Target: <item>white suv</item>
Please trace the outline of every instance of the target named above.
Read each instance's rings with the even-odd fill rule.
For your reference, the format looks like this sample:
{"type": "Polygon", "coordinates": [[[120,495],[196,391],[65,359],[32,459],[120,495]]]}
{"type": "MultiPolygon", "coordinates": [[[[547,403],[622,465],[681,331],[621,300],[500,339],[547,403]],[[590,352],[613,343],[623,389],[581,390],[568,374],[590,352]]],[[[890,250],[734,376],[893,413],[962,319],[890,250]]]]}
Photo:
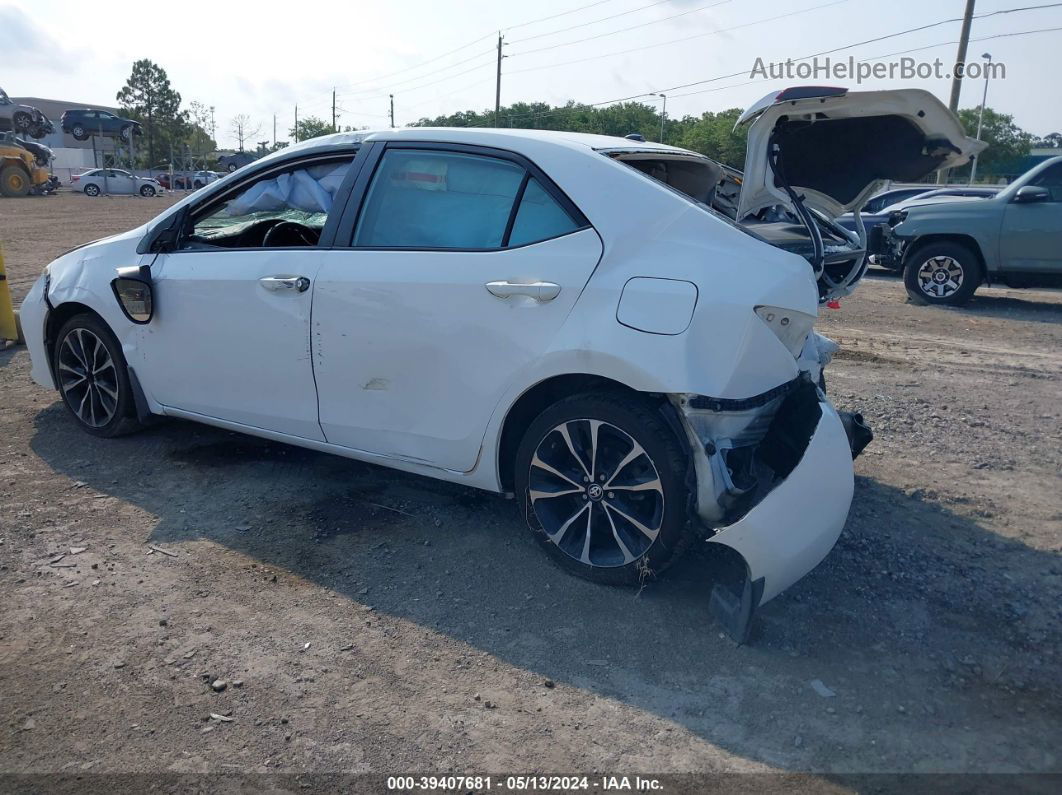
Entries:
{"type": "Polygon", "coordinates": [[[620,138],[543,131],[421,128],[337,134],[282,150],[190,196],[144,227],[75,249],[50,264],[23,304],[22,319],[37,382],[59,390],[76,423],[99,437],[125,433],[157,415],[179,417],[515,496],[517,509],[554,560],[578,574],[606,583],[634,583],[663,569],[685,545],[701,540],[736,563],[738,577],[712,592],[715,611],[735,637],[745,637],[753,611],[813,568],[829,552],[844,525],[853,491],[852,456],[859,446],[819,386],[833,345],[812,331],[819,303],[848,293],[865,270],[864,240],[828,219],[863,203],[883,178],[907,179],[963,162],[976,147],[940,102],[922,91],[856,93],[787,91],[751,108],[748,167],[738,196],[733,172],[692,151],[620,138]],[[737,208],[736,219],[712,207],[737,208]]]}

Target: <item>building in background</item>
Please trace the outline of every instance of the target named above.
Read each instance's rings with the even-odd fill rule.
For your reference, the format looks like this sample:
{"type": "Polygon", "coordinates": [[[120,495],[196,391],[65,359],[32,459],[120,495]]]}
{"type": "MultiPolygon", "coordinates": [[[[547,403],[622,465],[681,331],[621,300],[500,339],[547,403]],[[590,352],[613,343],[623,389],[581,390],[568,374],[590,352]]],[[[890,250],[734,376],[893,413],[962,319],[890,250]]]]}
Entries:
{"type": "Polygon", "coordinates": [[[117,107],[87,103],[57,100],[35,97],[10,97],[14,102],[35,107],[45,114],[53,124],[55,131],[37,142],[51,148],[54,154],[53,173],[59,177],[63,184],[69,184],[71,175],[112,162],[113,157],[127,158],[126,151],[120,142],[112,138],[95,136],[80,142],[62,131],[60,121],[64,112],[71,109],[102,110],[121,115],[117,107]]]}

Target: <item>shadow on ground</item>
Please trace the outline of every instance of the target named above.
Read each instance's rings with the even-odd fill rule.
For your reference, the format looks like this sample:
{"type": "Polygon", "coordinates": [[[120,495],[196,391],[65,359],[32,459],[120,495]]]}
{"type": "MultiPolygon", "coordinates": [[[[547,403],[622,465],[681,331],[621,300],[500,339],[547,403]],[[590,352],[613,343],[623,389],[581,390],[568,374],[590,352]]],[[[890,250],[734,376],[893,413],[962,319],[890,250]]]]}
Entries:
{"type": "MultiPolygon", "coordinates": [[[[1011,294],[1002,294],[997,290],[982,286],[975,294],[969,304],[961,307],[926,307],[927,310],[940,311],[1011,320],[1057,324],[1062,324],[1062,291],[1056,289],[1040,288],[1016,289],[1011,294]]],[[[902,274],[876,268],[867,275],[873,280],[890,281],[902,281],[902,274]]],[[[1005,289],[1007,285],[995,285],[1005,289]]]]}
{"type": "Polygon", "coordinates": [[[1015,770],[1044,769],[1043,726],[1058,725],[1059,661],[1044,650],[1058,648],[1057,595],[1044,587],[1048,574],[1057,592],[1059,557],[1000,537],[975,522],[866,477],[858,477],[854,510],[837,548],[812,574],[761,610],[751,647],[736,648],[712,622],[707,605],[713,569],[707,555],[696,550],[643,593],[588,584],[558,570],[538,549],[510,502],[488,493],[180,421],[161,423],[142,434],[115,440],[98,440],[78,432],[57,402],[37,415],[32,447],[53,469],[158,516],[150,541],[172,544],[203,537],[316,583],[343,597],[443,633],[517,666],[662,716],[743,757],[782,766],[800,737],[779,736],[778,725],[804,710],[803,738],[828,737],[820,757],[802,761],[815,769],[844,769],[852,751],[871,749],[882,765],[917,770],[919,737],[953,734],[954,758],[922,760],[933,770],[970,757],[979,741],[1010,757],[1015,770]],[[811,680],[820,680],[838,695],[817,695],[811,680]],[[838,732],[861,717],[860,729],[838,732]]]}

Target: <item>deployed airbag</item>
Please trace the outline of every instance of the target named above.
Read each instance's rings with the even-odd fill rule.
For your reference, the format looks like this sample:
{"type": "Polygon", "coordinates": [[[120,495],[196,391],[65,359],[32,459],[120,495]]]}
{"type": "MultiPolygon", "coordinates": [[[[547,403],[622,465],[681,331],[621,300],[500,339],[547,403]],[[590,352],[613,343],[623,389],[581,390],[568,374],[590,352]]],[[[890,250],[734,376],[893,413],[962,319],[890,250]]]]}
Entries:
{"type": "Polygon", "coordinates": [[[283,174],[271,179],[261,181],[230,201],[225,211],[228,216],[243,216],[258,212],[274,212],[288,210],[298,210],[309,213],[328,213],[332,206],[333,200],[350,166],[350,162],[324,164],[283,174]]]}

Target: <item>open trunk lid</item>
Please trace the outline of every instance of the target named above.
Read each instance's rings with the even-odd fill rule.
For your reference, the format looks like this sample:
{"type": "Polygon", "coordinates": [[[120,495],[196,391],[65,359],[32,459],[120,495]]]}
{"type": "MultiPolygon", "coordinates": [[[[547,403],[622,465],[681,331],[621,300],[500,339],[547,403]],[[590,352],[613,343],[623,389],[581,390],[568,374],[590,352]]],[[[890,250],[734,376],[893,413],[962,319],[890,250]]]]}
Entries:
{"type": "Polygon", "coordinates": [[[786,181],[807,206],[832,219],[863,204],[886,180],[913,182],[938,169],[960,166],[987,146],[966,135],[956,115],[928,91],[917,89],[853,92],[843,88],[799,87],[768,95],[745,111],[736,125],[749,124],[747,156],[737,214],[739,220],[768,207],[781,205],[795,211],[793,199],[785,188],[786,181]]]}

